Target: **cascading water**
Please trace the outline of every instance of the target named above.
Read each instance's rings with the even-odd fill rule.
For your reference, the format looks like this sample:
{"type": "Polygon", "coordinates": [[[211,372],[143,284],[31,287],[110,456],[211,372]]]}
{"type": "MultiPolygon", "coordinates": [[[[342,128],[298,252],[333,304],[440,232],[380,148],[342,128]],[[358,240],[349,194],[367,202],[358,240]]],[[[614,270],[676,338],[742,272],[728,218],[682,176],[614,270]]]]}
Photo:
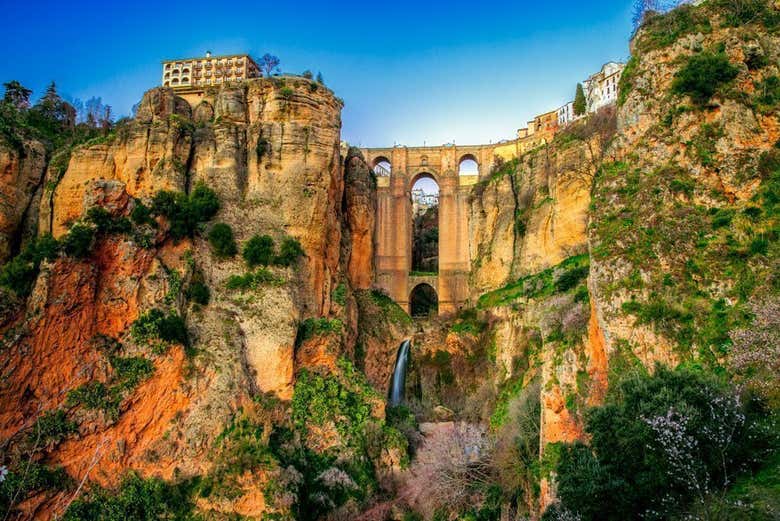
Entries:
{"type": "Polygon", "coordinates": [[[388,402],[390,406],[397,406],[401,404],[404,398],[406,375],[411,344],[410,340],[406,339],[400,344],[389,390],[388,402]]]}

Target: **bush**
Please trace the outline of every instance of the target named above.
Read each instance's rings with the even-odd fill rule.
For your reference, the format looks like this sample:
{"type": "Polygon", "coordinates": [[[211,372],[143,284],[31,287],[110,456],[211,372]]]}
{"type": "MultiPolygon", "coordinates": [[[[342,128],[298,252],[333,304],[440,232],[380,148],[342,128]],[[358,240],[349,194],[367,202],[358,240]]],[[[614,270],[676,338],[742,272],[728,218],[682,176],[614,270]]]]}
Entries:
{"type": "Polygon", "coordinates": [[[276,276],[267,269],[262,268],[253,273],[251,272],[241,275],[233,275],[229,277],[226,283],[227,289],[234,290],[240,290],[255,289],[262,285],[280,285],[285,282],[283,278],[276,276]]]}
{"type": "Polygon", "coordinates": [[[589,273],[589,265],[584,265],[569,270],[560,275],[555,282],[555,288],[557,292],[565,292],[577,286],[581,280],[587,277],[589,273]]]}
{"type": "Polygon", "coordinates": [[[90,254],[95,241],[95,233],[96,229],[92,226],[84,223],[75,223],[62,240],[61,245],[62,250],[65,254],[79,259],[84,258],[90,254]]]}
{"type": "Polygon", "coordinates": [[[289,266],[296,262],[298,258],[305,254],[298,240],[294,238],[288,237],[282,243],[279,254],[275,259],[274,263],[281,266],[289,266]]]}
{"type": "Polygon", "coordinates": [[[175,239],[179,239],[189,236],[193,236],[199,224],[207,221],[215,216],[220,207],[216,193],[202,184],[198,184],[189,196],[180,192],[160,191],[155,194],[152,204],[152,213],[163,216],[167,219],[169,223],[171,236],[175,239]]]}
{"type": "Polygon", "coordinates": [[[0,513],[4,514],[6,518],[15,519],[25,517],[10,515],[15,507],[32,493],[38,491],[59,491],[66,490],[72,487],[73,481],[62,468],[53,468],[31,461],[19,463],[18,467],[9,471],[4,480],[0,481],[0,513]]]}
{"type": "Polygon", "coordinates": [[[49,233],[34,240],[17,256],[0,268],[0,286],[6,287],[20,297],[24,297],[31,292],[39,270],[40,263],[44,260],[52,260],[57,257],[59,250],[59,244],[49,233]]]}
{"type": "Polygon", "coordinates": [[[125,217],[115,217],[103,207],[99,206],[92,206],[87,210],[86,217],[86,221],[90,222],[95,225],[97,232],[105,234],[124,233],[131,231],[132,227],[130,221],[125,217]]]}
{"type": "Polygon", "coordinates": [[[227,223],[215,223],[212,227],[208,235],[208,239],[214,253],[219,258],[227,258],[235,256],[237,252],[237,245],[233,235],[232,229],[227,223]]]}
{"type": "Polygon", "coordinates": [[[313,337],[335,333],[337,334],[343,331],[344,325],[342,321],[338,319],[329,319],[323,317],[319,318],[309,318],[303,321],[299,326],[296,338],[296,345],[300,345],[305,341],[313,337]]]}
{"type": "Polygon", "coordinates": [[[208,287],[204,282],[198,281],[194,281],[189,284],[186,293],[187,299],[203,306],[209,305],[210,297],[210,291],[208,287]]]}
{"type": "Polygon", "coordinates": [[[172,485],[158,478],[143,479],[134,474],[129,474],[115,492],[96,487],[87,494],[72,502],[63,516],[63,521],[119,521],[124,520],[145,521],[156,521],[162,519],[169,519],[183,521],[193,519],[192,513],[194,506],[188,484],[172,485]]]}
{"type": "Polygon", "coordinates": [[[594,408],[586,412],[586,430],[591,439],[591,448],[581,444],[561,445],[556,469],[558,477],[558,493],[564,507],[580,514],[583,520],[619,520],[643,518],[651,511],[654,519],[665,519],[684,508],[704,490],[724,489],[735,475],[756,467],[775,446],[775,422],[760,403],[750,399],[744,401],[732,388],[714,376],[683,368],[672,370],[657,365],[654,375],[634,374],[611,386],[604,406],[594,408]]]}
{"type": "Polygon", "coordinates": [[[684,95],[689,95],[694,102],[701,105],[708,103],[712,96],[724,85],[732,81],[738,75],[739,69],[731,64],[727,56],[723,53],[715,54],[705,52],[689,58],[685,66],[677,72],[672,84],[672,91],[677,94],[684,95]]]}
{"type": "Polygon", "coordinates": [[[137,342],[142,343],[154,340],[161,340],[165,342],[180,344],[184,346],[188,346],[188,337],[186,325],[183,319],[176,314],[172,312],[166,315],[162,310],[156,308],[146,312],[133,322],[131,329],[131,336],[137,342]]]}
{"type": "Polygon", "coordinates": [[[273,262],[275,255],[275,246],[273,238],[267,235],[259,236],[255,234],[244,246],[243,253],[243,257],[249,267],[253,268],[259,265],[267,266],[273,262]]]}
{"type": "Polygon", "coordinates": [[[157,224],[152,217],[152,212],[150,208],[146,206],[140,201],[136,201],[136,203],[130,215],[131,220],[137,225],[149,225],[153,226],[157,224]]]}
{"type": "Polygon", "coordinates": [[[47,411],[40,416],[29,435],[30,441],[34,443],[38,439],[43,445],[56,444],[60,442],[69,435],[78,431],[78,425],[74,422],[68,420],[65,411],[61,410],[47,411]]]}

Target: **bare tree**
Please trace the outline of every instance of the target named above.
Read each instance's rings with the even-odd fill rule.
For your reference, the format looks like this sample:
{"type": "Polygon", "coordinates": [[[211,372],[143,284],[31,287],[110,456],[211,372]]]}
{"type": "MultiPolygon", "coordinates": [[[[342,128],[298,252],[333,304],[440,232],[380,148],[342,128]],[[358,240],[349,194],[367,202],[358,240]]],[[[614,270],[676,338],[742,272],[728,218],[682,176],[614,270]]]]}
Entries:
{"type": "Polygon", "coordinates": [[[266,77],[270,77],[274,73],[279,72],[280,59],[276,56],[266,53],[260,60],[260,67],[263,71],[266,77]]]}

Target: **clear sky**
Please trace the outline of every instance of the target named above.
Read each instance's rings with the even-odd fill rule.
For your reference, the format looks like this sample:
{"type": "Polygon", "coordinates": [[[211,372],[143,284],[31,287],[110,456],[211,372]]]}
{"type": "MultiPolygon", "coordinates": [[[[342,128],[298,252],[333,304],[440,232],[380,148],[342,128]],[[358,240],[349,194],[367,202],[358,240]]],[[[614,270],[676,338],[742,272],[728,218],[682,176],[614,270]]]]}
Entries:
{"type": "Polygon", "coordinates": [[[122,4],[95,0],[3,2],[4,27],[0,34],[0,82],[17,79],[40,95],[48,81],[56,80],[62,94],[83,99],[99,95],[120,114],[128,114],[144,91],[159,84],[161,59],[201,55],[208,49],[216,54],[245,52],[257,57],[267,52],[280,56],[284,72],[321,71],[327,85],[345,100],[342,138],[360,146],[468,144],[485,143],[511,138],[535,114],[554,109],[573,96],[576,84],[607,61],[627,58],[631,0],[525,2],[521,1],[377,1],[330,3],[326,1],[164,1],[136,0],[122,4]]]}

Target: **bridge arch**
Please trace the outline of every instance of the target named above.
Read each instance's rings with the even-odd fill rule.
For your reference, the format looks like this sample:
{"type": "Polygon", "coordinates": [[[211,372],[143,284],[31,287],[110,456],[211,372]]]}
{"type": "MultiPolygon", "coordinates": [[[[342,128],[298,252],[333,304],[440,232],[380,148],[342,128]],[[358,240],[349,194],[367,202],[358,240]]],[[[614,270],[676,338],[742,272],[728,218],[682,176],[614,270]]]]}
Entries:
{"type": "Polygon", "coordinates": [[[409,294],[410,314],[414,317],[426,317],[438,314],[438,296],[436,291],[429,283],[420,283],[415,286],[409,294]]]}
{"type": "Polygon", "coordinates": [[[389,158],[380,155],[374,158],[371,163],[371,167],[375,174],[378,176],[386,177],[391,175],[392,171],[392,164],[389,158]]]}
{"type": "Polygon", "coordinates": [[[477,157],[470,153],[462,155],[458,162],[458,175],[479,175],[479,163],[477,157]]]}

